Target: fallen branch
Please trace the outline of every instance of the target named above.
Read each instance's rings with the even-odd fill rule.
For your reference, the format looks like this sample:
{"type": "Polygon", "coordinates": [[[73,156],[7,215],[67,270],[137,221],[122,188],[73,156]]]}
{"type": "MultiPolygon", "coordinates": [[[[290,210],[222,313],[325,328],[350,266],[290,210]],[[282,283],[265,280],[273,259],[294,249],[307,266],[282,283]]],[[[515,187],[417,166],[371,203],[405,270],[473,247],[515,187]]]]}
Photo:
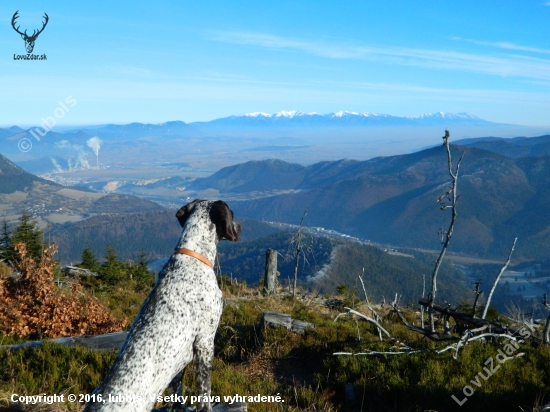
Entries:
{"type": "Polygon", "coordinates": [[[400,352],[385,352],[371,351],[367,353],[359,353],[341,352],[333,353],[333,356],[371,356],[394,355],[407,355],[415,353],[419,353],[427,351],[427,349],[419,349],[417,350],[406,351],[400,352]]]}
{"type": "Polygon", "coordinates": [[[521,343],[525,341],[523,339],[519,339],[513,336],[505,334],[490,333],[486,333],[484,334],[478,335],[468,340],[468,343],[473,341],[490,337],[495,338],[504,338],[515,342],[519,342],[521,343]]]}
{"type": "Polygon", "coordinates": [[[365,315],[350,308],[346,307],[344,308],[349,312],[338,314],[334,320],[337,321],[340,316],[345,315],[354,314],[378,327],[380,331],[384,333],[391,341],[399,345],[406,350],[415,350],[404,343],[392,337],[390,333],[385,329],[375,320],[365,315]]]}
{"type": "Polygon", "coordinates": [[[456,360],[457,358],[459,349],[467,344],[468,340],[474,333],[481,332],[488,328],[489,325],[485,325],[479,328],[465,331],[465,332],[459,341],[456,345],[456,351],[454,357],[456,360]]]}
{"type": "Polygon", "coordinates": [[[387,336],[390,340],[395,340],[388,331],[381,326],[376,320],[371,318],[352,309],[347,307],[344,307],[347,311],[346,313],[342,313],[338,314],[334,320],[334,322],[336,322],[340,316],[352,314],[354,314],[360,317],[368,322],[373,324],[374,325],[387,336]]]}
{"type": "MultiPolygon", "coordinates": [[[[97,350],[118,350],[124,342],[129,332],[114,332],[101,335],[90,335],[66,337],[48,340],[48,341],[59,345],[63,345],[71,347],[82,347],[97,350]]],[[[10,350],[17,350],[29,347],[34,347],[42,345],[44,341],[29,341],[23,343],[8,345],[2,345],[0,348],[4,348],[10,350]]]]}
{"type": "Polygon", "coordinates": [[[414,331],[423,335],[430,339],[430,340],[437,341],[456,340],[457,338],[451,335],[446,327],[446,333],[440,334],[429,329],[420,328],[409,323],[402,314],[400,310],[398,309],[396,305],[392,304],[394,309],[404,324],[408,329],[414,331]]]}

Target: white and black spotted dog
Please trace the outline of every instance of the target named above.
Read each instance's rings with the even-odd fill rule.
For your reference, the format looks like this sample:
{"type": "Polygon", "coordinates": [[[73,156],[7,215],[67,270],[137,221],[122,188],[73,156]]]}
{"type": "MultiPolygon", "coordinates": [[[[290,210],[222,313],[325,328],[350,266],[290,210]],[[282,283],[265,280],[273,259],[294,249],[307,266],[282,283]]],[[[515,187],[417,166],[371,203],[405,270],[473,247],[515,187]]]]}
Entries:
{"type": "MultiPolygon", "coordinates": [[[[165,390],[173,378],[193,359],[197,376],[198,394],[210,396],[211,373],[214,350],[214,339],[223,307],[222,296],[212,267],[217,253],[216,244],[223,239],[238,241],[241,228],[233,219],[233,213],[223,201],[206,201],[196,200],[179,209],[176,216],[184,229],[175,252],[159,274],[156,284],[144,302],[126,340],[105,379],[96,389],[85,411],[119,411],[146,412],[153,408],[155,398],[165,390]]],[[[209,402],[198,403],[197,412],[213,410],[209,402]]]]}

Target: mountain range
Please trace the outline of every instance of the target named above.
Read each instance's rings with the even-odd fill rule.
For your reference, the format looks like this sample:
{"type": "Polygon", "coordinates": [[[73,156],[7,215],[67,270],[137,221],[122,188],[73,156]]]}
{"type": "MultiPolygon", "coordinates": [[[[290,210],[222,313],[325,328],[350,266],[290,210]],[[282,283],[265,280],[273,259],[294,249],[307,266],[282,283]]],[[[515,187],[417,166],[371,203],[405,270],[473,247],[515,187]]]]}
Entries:
{"type": "MultiPolygon", "coordinates": [[[[182,196],[190,196],[196,193],[210,193],[217,198],[227,199],[237,217],[297,224],[307,209],[307,225],[330,229],[375,242],[411,248],[437,249],[440,245],[438,231],[447,227],[450,217],[448,212],[441,211],[437,199],[450,188],[446,152],[442,145],[408,154],[361,160],[344,159],[318,162],[307,166],[278,159],[254,160],[225,167],[208,177],[193,180],[179,177],[156,180],[150,185],[183,189],[182,196]]],[[[550,156],[544,153],[550,143],[550,135],[532,138],[503,139],[491,137],[462,140],[451,146],[453,160],[463,155],[458,184],[459,192],[458,219],[450,250],[504,261],[515,236],[519,238],[513,259],[547,261],[550,254],[550,156]]],[[[154,203],[129,196],[93,192],[62,186],[27,173],[1,155],[0,160],[0,208],[9,221],[16,219],[24,208],[31,211],[43,224],[52,224],[51,234],[65,251],[64,259],[74,260],[86,241],[93,243],[94,250],[100,251],[106,242],[114,241],[126,256],[134,256],[136,244],[157,256],[169,248],[178,229],[173,220],[173,212],[167,212],[154,203]],[[166,231],[154,236],[143,236],[143,233],[154,233],[166,225],[174,226],[174,230],[166,231]]],[[[264,240],[257,239],[255,244],[246,245],[243,256],[229,249],[223,252],[231,270],[238,272],[261,266],[262,258],[255,255],[264,240]]],[[[257,233],[268,232],[266,226],[247,220],[257,233]]],[[[337,262],[345,267],[345,253],[337,262]]],[[[323,264],[331,265],[325,252],[323,264]]]]}
{"type": "Polygon", "coordinates": [[[525,157],[538,157],[550,155],[550,135],[546,135],[535,137],[519,137],[511,138],[491,137],[479,138],[463,139],[456,141],[456,144],[488,150],[515,159],[525,157]]]}
{"type": "Polygon", "coordinates": [[[61,132],[55,127],[38,141],[34,138],[45,131],[43,125],[25,130],[16,126],[0,129],[0,151],[33,173],[44,173],[95,168],[100,164],[102,168],[111,167],[138,168],[151,167],[151,158],[188,163],[194,168],[216,170],[229,164],[228,159],[234,162],[275,157],[291,162],[315,163],[321,160],[351,157],[363,159],[414,151],[429,146],[430,136],[437,138],[448,127],[455,138],[492,135],[507,136],[534,134],[534,130],[528,127],[490,122],[467,113],[452,114],[440,112],[401,117],[392,115],[341,111],[328,114],[306,113],[295,111],[282,111],[274,114],[258,112],[226,117],[206,122],[192,122],[172,121],[159,124],[134,123],[123,125],[112,124],[80,127],[61,132]],[[19,150],[18,143],[24,137],[34,145],[32,150],[24,153],[19,150]],[[96,147],[92,148],[89,143],[94,136],[98,138],[96,147]]]}
{"type": "MultiPolygon", "coordinates": [[[[25,169],[43,173],[92,168],[96,161],[103,169],[122,170],[161,169],[164,165],[185,165],[191,171],[219,170],[209,177],[192,181],[177,176],[177,166],[168,179],[142,177],[138,185],[131,180],[90,182],[86,187],[145,192],[154,184],[158,194],[164,186],[178,198],[197,194],[246,199],[235,203],[240,214],[254,218],[295,223],[308,206],[310,223],[381,242],[436,248],[438,243],[437,230],[445,226],[446,214],[438,212],[436,199],[444,192],[448,179],[444,150],[439,146],[417,151],[429,141],[436,145],[445,127],[450,128],[454,144],[453,153],[465,152],[460,181],[462,226],[458,226],[454,243],[459,250],[495,256],[503,252],[516,234],[532,244],[525,256],[538,257],[545,254],[546,215],[539,212],[550,204],[545,177],[550,149],[550,136],[502,138],[498,137],[466,138],[459,130],[470,127],[478,131],[492,131],[513,126],[495,124],[466,113],[453,114],[437,113],[404,117],[343,111],[324,115],[284,110],[276,114],[254,113],[189,124],[177,121],[154,125],[138,123],[78,128],[61,133],[53,130],[36,143],[29,132],[16,126],[0,130],[0,150],[7,146],[25,169]],[[34,142],[33,151],[22,155],[16,143],[25,136],[34,142]],[[377,153],[397,152],[409,154],[376,157],[377,153]],[[89,144],[94,136],[102,146],[89,144]],[[427,140],[427,132],[436,137],[427,140]]],[[[37,182],[32,185],[44,187],[54,183],[37,182]]],[[[99,198],[103,193],[82,192],[99,198]]],[[[100,174],[109,176],[109,170],[100,174]]]]}
{"type": "Polygon", "coordinates": [[[238,115],[217,119],[207,122],[196,122],[189,125],[199,129],[213,126],[234,127],[266,126],[303,127],[350,127],[373,126],[423,126],[464,124],[480,126],[496,125],[496,123],[489,122],[467,113],[454,114],[441,112],[424,114],[419,116],[408,116],[402,117],[385,114],[362,112],[340,111],[322,115],[314,112],[308,113],[297,111],[283,111],[273,114],[258,112],[238,115]]]}
{"type": "MultiPolygon", "coordinates": [[[[39,222],[50,224],[44,230],[44,239],[59,246],[58,258],[63,262],[78,263],[83,249],[87,246],[98,256],[104,255],[106,245],[114,246],[121,259],[136,259],[140,251],[145,252],[149,258],[163,257],[170,254],[182,230],[175,217],[174,210],[162,209],[149,202],[128,196],[84,192],[52,183],[27,173],[0,155],[0,208],[7,219],[5,209],[24,205],[39,222]]],[[[308,233],[304,238],[303,246],[306,254],[299,267],[300,280],[305,282],[308,277],[314,290],[334,293],[336,286],[345,283],[353,285],[361,268],[368,273],[365,282],[372,298],[379,299],[399,290],[404,302],[412,302],[416,300],[421,289],[422,274],[429,270],[429,263],[419,255],[417,259],[389,255],[374,247],[351,242],[336,238],[308,233]]],[[[280,252],[279,267],[282,283],[292,276],[294,269],[294,260],[289,246],[292,236],[291,232],[283,232],[269,224],[239,216],[238,220],[243,228],[239,243],[221,242],[218,248],[222,272],[256,285],[263,275],[266,250],[273,247],[280,252]]],[[[442,274],[441,299],[465,295],[466,289],[462,282],[464,276],[447,266],[446,272],[442,274]]]]}
{"type": "MultiPolygon", "coordinates": [[[[277,160],[253,161],[225,168],[207,178],[195,180],[188,188],[197,190],[216,189],[221,197],[250,192],[265,191],[263,197],[244,201],[233,201],[232,206],[236,213],[250,218],[285,222],[297,224],[305,210],[309,210],[307,217],[309,225],[328,228],[377,242],[403,246],[434,249],[439,247],[438,229],[447,227],[451,215],[441,211],[437,201],[450,187],[445,147],[439,146],[407,155],[374,158],[366,161],[349,160],[327,161],[307,166],[277,160]]],[[[469,146],[452,145],[452,155],[455,160],[465,154],[460,168],[458,220],[452,242],[453,250],[486,257],[503,258],[515,237],[519,237],[516,255],[531,259],[547,259],[550,253],[550,193],[550,157],[546,155],[534,157],[506,157],[497,153],[475,147],[476,143],[488,142],[471,141],[469,146]]],[[[497,148],[501,140],[494,140],[497,148]]],[[[544,141],[545,137],[534,140],[544,141]]]]}

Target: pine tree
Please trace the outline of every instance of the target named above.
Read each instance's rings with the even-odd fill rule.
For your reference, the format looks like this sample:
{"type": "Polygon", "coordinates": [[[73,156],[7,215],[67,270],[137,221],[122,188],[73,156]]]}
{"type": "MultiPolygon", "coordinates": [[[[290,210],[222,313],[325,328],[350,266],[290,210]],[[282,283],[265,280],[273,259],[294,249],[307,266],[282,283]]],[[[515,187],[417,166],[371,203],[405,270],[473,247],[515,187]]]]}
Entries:
{"type": "Polygon", "coordinates": [[[28,256],[34,259],[40,259],[43,253],[43,250],[45,246],[43,242],[43,231],[37,227],[37,222],[32,220],[32,216],[25,212],[24,211],[19,220],[19,222],[11,237],[11,244],[14,245],[18,243],[25,243],[28,256]]]}
{"type": "Polygon", "coordinates": [[[100,267],[99,261],[94,254],[87,243],[86,243],[85,247],[82,252],[81,257],[81,262],[78,266],[89,270],[93,272],[98,272],[100,267]]]}
{"type": "Polygon", "coordinates": [[[3,224],[2,233],[0,236],[0,259],[3,259],[7,261],[13,261],[15,256],[15,252],[11,238],[11,232],[7,223],[6,219],[4,217],[3,224]]]}
{"type": "Polygon", "coordinates": [[[117,251],[110,245],[108,245],[105,250],[106,253],[104,257],[105,261],[100,267],[98,272],[101,280],[108,284],[114,285],[125,279],[125,265],[117,259],[118,257],[117,251]]]}
{"type": "Polygon", "coordinates": [[[148,290],[153,285],[154,281],[154,276],[152,272],[148,269],[149,260],[146,259],[148,253],[141,251],[138,255],[138,260],[137,264],[132,265],[132,267],[127,269],[131,272],[133,276],[136,281],[137,285],[136,287],[137,291],[141,291],[148,290]]]}
{"type": "Polygon", "coordinates": [[[146,259],[147,257],[147,252],[146,252],[142,250],[142,251],[139,252],[138,257],[138,265],[143,268],[147,268],[150,261],[146,259]]]}

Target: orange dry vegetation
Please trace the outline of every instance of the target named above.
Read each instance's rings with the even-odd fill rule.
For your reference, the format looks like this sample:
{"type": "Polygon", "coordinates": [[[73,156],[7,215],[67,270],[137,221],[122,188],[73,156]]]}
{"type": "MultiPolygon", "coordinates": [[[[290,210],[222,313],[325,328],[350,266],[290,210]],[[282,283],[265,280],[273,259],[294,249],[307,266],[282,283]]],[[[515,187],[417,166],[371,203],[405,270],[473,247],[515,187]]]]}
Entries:
{"type": "Polygon", "coordinates": [[[77,282],[72,282],[70,293],[57,287],[54,282],[54,271],[56,263],[53,258],[58,249],[54,246],[49,247],[38,262],[27,256],[26,246],[21,243],[16,245],[16,250],[21,259],[16,268],[19,276],[0,276],[0,331],[7,335],[23,337],[46,337],[51,338],[89,334],[103,334],[122,330],[126,326],[127,321],[113,318],[96,298],[84,293],[81,285],[77,282]]]}

